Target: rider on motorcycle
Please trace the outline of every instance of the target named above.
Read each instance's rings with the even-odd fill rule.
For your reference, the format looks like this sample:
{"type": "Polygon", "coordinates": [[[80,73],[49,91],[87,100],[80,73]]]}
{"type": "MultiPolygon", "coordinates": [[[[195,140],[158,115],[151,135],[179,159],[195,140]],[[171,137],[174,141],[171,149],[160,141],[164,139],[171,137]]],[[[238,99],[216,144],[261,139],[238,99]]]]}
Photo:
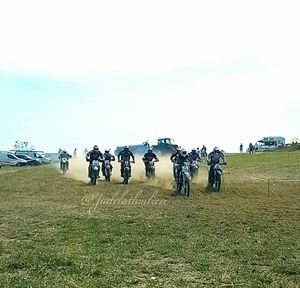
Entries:
{"type": "Polygon", "coordinates": [[[202,149],[201,147],[201,152],[202,156],[208,155],[207,154],[207,149],[205,145],[203,145],[202,149]]]}
{"type": "Polygon", "coordinates": [[[191,161],[200,161],[198,162],[202,161],[202,159],[201,155],[198,154],[195,148],[192,149],[192,150],[188,155],[191,161]]]}
{"type": "Polygon", "coordinates": [[[147,153],[145,153],[143,158],[142,159],[145,165],[145,168],[147,172],[147,167],[149,164],[149,162],[153,161],[153,158],[155,162],[158,162],[159,160],[156,154],[154,153],[152,148],[149,148],[147,153]]]}
{"type": "Polygon", "coordinates": [[[222,163],[225,165],[227,165],[227,161],[224,154],[218,147],[214,147],[213,151],[209,153],[209,154],[207,157],[207,163],[209,166],[209,173],[208,171],[209,177],[209,184],[211,179],[212,180],[214,176],[214,172],[213,169],[215,165],[220,163],[220,160],[222,160],[222,163]]]}
{"type": "Polygon", "coordinates": [[[113,155],[109,152],[111,150],[107,149],[106,149],[103,155],[102,166],[102,173],[104,177],[105,175],[105,160],[108,160],[110,164],[110,168],[112,172],[113,167],[111,163],[111,161],[115,161],[115,156],[113,155]]]}
{"type": "Polygon", "coordinates": [[[86,157],[86,161],[90,163],[88,169],[88,177],[92,176],[91,175],[92,162],[95,160],[100,161],[102,161],[103,157],[103,154],[99,151],[99,147],[96,145],[94,145],[92,150],[87,153],[85,157],[86,157]]]}
{"type": "Polygon", "coordinates": [[[176,160],[177,168],[175,172],[177,176],[182,170],[183,165],[184,167],[185,162],[190,162],[191,164],[191,160],[186,150],[184,149],[183,148],[180,154],[179,153],[176,160]]]}
{"type": "Polygon", "coordinates": [[[178,156],[181,152],[181,148],[180,147],[176,148],[176,151],[170,156],[170,160],[173,162],[175,162],[176,161],[178,156]]]}
{"type": "Polygon", "coordinates": [[[173,162],[173,177],[176,178],[176,169],[174,164],[176,163],[177,159],[181,152],[181,148],[179,147],[177,147],[176,150],[170,157],[171,162],[173,162]]]}
{"type": "MultiPolygon", "coordinates": [[[[61,152],[60,153],[58,157],[60,161],[60,170],[62,170],[63,162],[62,164],[62,159],[66,158],[68,160],[73,157],[69,154],[68,154],[66,150],[65,149],[61,152]]],[[[69,169],[69,161],[66,162],[67,170],[69,169]]]]}
{"type": "Polygon", "coordinates": [[[119,152],[118,156],[118,162],[121,162],[121,175],[122,179],[124,176],[123,172],[124,168],[124,161],[128,161],[129,167],[129,177],[131,177],[131,170],[130,159],[131,157],[134,164],[135,162],[135,158],[132,152],[130,151],[128,146],[125,146],[123,150],[119,152]]]}

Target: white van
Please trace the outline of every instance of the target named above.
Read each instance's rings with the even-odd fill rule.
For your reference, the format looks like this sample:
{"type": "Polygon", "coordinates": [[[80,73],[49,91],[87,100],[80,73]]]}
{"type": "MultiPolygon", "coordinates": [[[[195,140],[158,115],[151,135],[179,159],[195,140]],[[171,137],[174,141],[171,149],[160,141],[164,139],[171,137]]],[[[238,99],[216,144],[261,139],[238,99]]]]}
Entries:
{"type": "Polygon", "coordinates": [[[23,166],[27,165],[27,161],[22,159],[20,159],[15,155],[13,153],[7,152],[0,152],[0,161],[3,166],[7,165],[10,166],[23,166]]]}
{"type": "Polygon", "coordinates": [[[266,136],[268,137],[263,137],[263,139],[258,141],[259,145],[258,146],[258,151],[273,151],[279,148],[284,147],[285,143],[285,138],[281,136],[266,136]]]}

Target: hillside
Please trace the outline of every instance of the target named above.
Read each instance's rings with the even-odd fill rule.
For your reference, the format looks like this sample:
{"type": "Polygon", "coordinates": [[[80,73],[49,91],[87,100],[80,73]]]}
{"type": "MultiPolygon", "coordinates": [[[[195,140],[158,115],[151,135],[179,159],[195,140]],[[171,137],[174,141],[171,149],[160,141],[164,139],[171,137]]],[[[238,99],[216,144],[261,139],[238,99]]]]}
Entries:
{"type": "Polygon", "coordinates": [[[69,177],[60,175],[56,166],[27,167],[18,169],[3,167],[0,172],[0,226],[0,287],[300,287],[300,244],[299,240],[300,222],[300,182],[278,182],[278,179],[300,180],[299,161],[300,153],[237,154],[227,156],[229,165],[224,168],[224,181],[221,193],[207,193],[205,189],[206,181],[206,168],[202,167],[199,179],[192,186],[192,191],[189,199],[174,195],[168,163],[163,161],[157,165],[158,180],[148,183],[143,177],[138,163],[133,169],[134,176],[128,186],[121,185],[118,166],[114,168],[114,178],[112,183],[99,182],[96,188],[86,185],[86,168],[71,161],[69,177]]]}

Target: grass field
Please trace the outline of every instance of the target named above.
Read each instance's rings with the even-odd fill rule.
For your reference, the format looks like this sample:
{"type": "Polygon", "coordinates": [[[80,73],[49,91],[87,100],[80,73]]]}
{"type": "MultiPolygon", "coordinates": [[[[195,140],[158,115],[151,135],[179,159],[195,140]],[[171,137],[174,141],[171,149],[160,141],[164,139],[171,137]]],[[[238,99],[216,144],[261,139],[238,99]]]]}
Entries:
{"type": "MultiPolygon", "coordinates": [[[[224,168],[224,184],[220,193],[205,193],[206,171],[203,166],[198,181],[192,187],[190,199],[174,195],[171,183],[167,176],[150,184],[141,177],[132,179],[128,186],[121,185],[117,167],[113,171],[116,176],[110,184],[100,181],[96,187],[87,186],[86,182],[60,175],[57,167],[49,166],[0,169],[0,287],[293,287],[300,287],[300,182],[281,182],[277,179],[300,179],[299,159],[300,153],[237,154],[228,156],[229,165],[224,168]]],[[[72,173],[72,161],[68,172],[72,173]]]]}

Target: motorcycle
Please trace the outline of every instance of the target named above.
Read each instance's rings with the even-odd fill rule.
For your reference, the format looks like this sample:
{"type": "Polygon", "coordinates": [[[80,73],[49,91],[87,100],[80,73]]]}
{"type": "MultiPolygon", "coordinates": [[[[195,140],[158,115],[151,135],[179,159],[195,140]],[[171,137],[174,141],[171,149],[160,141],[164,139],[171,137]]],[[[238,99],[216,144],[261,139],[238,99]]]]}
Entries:
{"type": "Polygon", "coordinates": [[[61,160],[60,167],[63,175],[64,174],[65,174],[68,169],[68,158],[62,158],[61,160]]]}
{"type": "Polygon", "coordinates": [[[150,161],[145,162],[146,170],[146,176],[148,179],[156,177],[155,176],[155,166],[154,162],[157,162],[153,160],[152,160],[150,161]]]}
{"type": "Polygon", "coordinates": [[[105,180],[109,182],[111,177],[112,173],[111,167],[110,160],[104,160],[103,164],[104,166],[104,168],[103,168],[105,180]]]}
{"type": "Polygon", "coordinates": [[[124,178],[123,182],[124,184],[128,184],[128,183],[130,176],[130,163],[134,163],[133,161],[129,161],[125,160],[127,161],[123,161],[123,171],[122,169],[123,175],[123,180],[124,178]]]}
{"type": "Polygon", "coordinates": [[[185,162],[181,169],[181,171],[178,164],[175,164],[176,172],[176,189],[178,193],[181,193],[183,190],[183,193],[187,198],[190,194],[191,174],[190,171],[190,162],[185,162]]]}
{"type": "Polygon", "coordinates": [[[91,186],[92,185],[96,185],[98,177],[99,177],[99,167],[100,169],[99,161],[97,160],[93,160],[91,164],[90,171],[91,186]]]}
{"type": "Polygon", "coordinates": [[[194,160],[191,165],[190,168],[191,166],[190,171],[192,181],[196,176],[197,178],[197,176],[199,172],[199,162],[196,160],[194,160]]]}
{"type": "Polygon", "coordinates": [[[221,188],[222,178],[222,173],[223,173],[221,165],[227,165],[224,163],[220,164],[218,163],[211,166],[209,168],[213,170],[209,172],[209,179],[208,184],[209,188],[213,189],[213,191],[218,192],[219,192],[221,188]]]}

